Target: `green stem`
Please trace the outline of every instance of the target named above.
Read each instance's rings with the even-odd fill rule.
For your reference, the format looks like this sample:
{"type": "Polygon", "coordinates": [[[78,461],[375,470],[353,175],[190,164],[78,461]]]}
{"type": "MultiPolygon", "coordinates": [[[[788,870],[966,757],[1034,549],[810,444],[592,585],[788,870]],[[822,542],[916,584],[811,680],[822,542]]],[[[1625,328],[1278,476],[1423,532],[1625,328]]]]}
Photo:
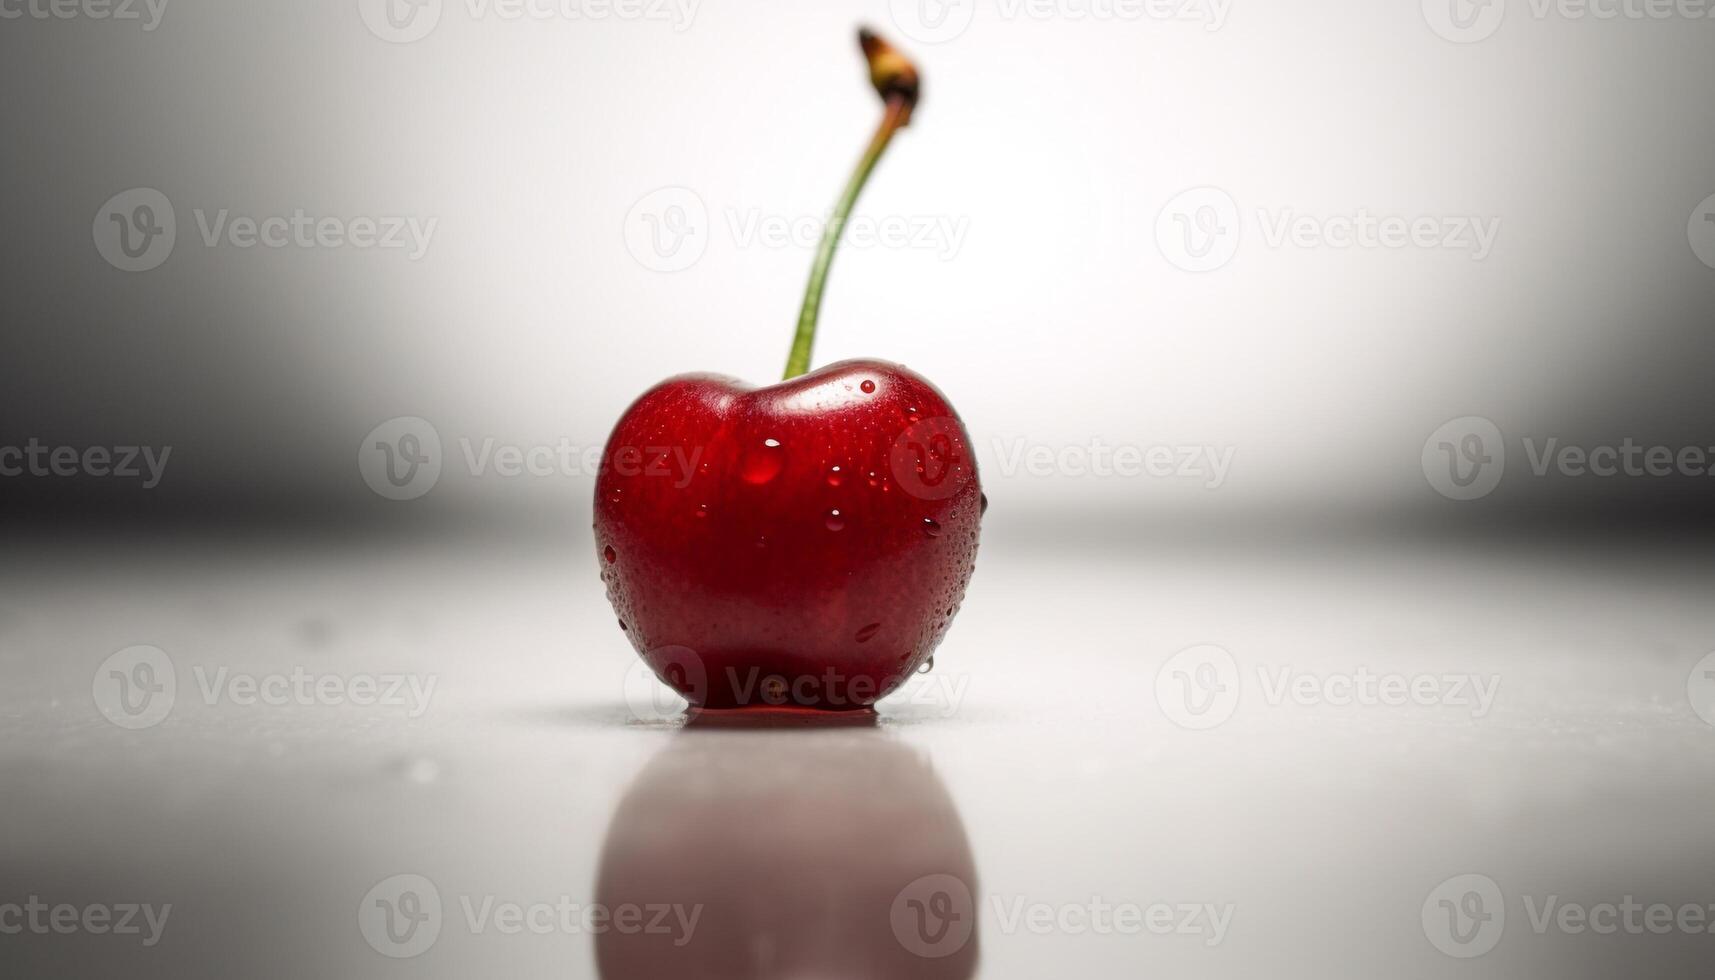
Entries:
{"type": "Polygon", "coordinates": [[[809,369],[823,292],[834,255],[853,207],[874,168],[896,132],[909,119],[910,105],[906,98],[891,95],[887,99],[882,122],[840,197],[819,244],[811,272],[794,339],[785,370],[784,380],[805,374],[809,369]]]}

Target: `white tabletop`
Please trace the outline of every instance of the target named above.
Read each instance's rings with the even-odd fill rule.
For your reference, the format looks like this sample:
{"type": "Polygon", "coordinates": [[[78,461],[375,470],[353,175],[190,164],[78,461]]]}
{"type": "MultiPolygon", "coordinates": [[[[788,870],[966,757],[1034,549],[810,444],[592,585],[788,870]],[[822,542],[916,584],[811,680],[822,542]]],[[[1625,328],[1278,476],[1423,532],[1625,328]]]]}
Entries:
{"type": "Polygon", "coordinates": [[[156,937],[39,930],[0,936],[9,976],[313,977],[860,976],[1107,977],[1508,977],[1707,976],[1715,936],[1690,928],[1715,900],[1715,729],[1696,713],[1715,705],[1693,668],[1715,645],[1709,564],[1693,551],[1348,541],[1062,549],[999,533],[986,542],[969,598],[932,671],[884,704],[874,726],[778,730],[693,729],[658,709],[603,598],[588,544],[259,542],[252,546],[109,544],[16,551],[0,596],[0,849],[7,871],[0,903],[172,906],[156,937]],[[115,724],[108,656],[141,644],[163,651],[176,684],[169,714],[136,730],[115,724]],[[589,908],[630,905],[697,916],[688,931],[591,930],[589,908]],[[441,906],[409,939],[375,930],[406,889],[441,906]],[[252,701],[245,677],[282,704],[252,701]]]}

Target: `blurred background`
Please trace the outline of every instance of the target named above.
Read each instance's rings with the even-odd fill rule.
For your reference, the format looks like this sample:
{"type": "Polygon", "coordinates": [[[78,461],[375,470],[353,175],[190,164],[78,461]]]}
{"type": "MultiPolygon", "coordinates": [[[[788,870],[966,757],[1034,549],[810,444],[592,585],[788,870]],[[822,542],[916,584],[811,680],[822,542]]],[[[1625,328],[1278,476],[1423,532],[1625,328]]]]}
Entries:
{"type": "Polygon", "coordinates": [[[779,375],[817,230],[877,115],[849,34],[869,22],[919,54],[925,101],[861,200],[855,228],[888,231],[839,255],[816,363],[862,355],[901,360],[936,381],[970,422],[998,509],[992,524],[1098,522],[1106,528],[1202,521],[1576,518],[1593,526],[1709,517],[1705,477],[1537,478],[1518,464],[1483,503],[1453,509],[1424,482],[1419,450],[1449,419],[1489,418],[1511,444],[1707,444],[1713,271],[1687,239],[1714,188],[1715,128],[1695,100],[1715,80],[1707,18],[1570,16],[1517,3],[1468,9],[1501,22],[1475,41],[1413,4],[1096,4],[675,2],[627,7],[397,0],[270,5],[170,0],[153,30],[140,0],[135,21],[23,16],[5,21],[7,208],[5,316],[11,348],[0,411],[8,442],[172,446],[171,477],[145,495],[121,480],[5,480],[0,493],[70,523],[103,512],[150,520],[378,523],[408,519],[357,479],[356,446],[376,424],[405,415],[429,421],[452,464],[410,517],[525,520],[558,534],[583,526],[589,478],[473,475],[462,445],[598,447],[628,401],[665,375],[707,369],[765,384],[779,375]],[[1001,466],[1025,447],[1215,447],[1232,455],[1226,479],[1084,477],[1001,466]],[[160,192],[176,234],[130,274],[103,260],[90,226],[135,208],[109,199],[140,187],[160,192]],[[377,247],[234,244],[229,221],[418,222],[377,247]],[[1421,243],[1341,245],[1340,220],[1432,221],[1421,243]],[[1220,249],[1199,264],[1173,242],[1210,235],[1199,187],[1225,197],[1220,249]],[[1309,220],[1312,238],[1282,237],[1288,222],[1309,220]]]}
{"type": "Polygon", "coordinates": [[[1544,0],[309,0],[0,0],[0,219],[0,786],[0,956],[21,976],[1188,976],[1705,977],[1715,937],[1692,922],[1602,934],[1541,910],[1636,902],[1715,920],[1715,660],[1707,542],[1715,511],[1715,115],[1715,4],[1544,0]],[[697,731],[640,665],[601,595],[589,523],[598,450],[630,400],[667,375],[712,370],[764,385],[779,377],[821,225],[879,115],[852,33],[862,23],[891,38],[923,68],[924,100],[861,198],[825,298],[815,364],[867,355],[903,362],[938,384],[967,423],[990,501],[976,580],[936,667],[853,731],[697,731]],[[497,903],[706,905],[702,945],[639,945],[560,926],[513,936],[477,920],[497,903]],[[160,942],[10,927],[28,898],[73,905],[174,904],[160,942]],[[225,680],[400,681],[403,701],[245,700],[225,680]],[[1075,929],[1102,903],[1206,911],[1164,932],[1075,929]],[[177,680],[156,714],[117,720],[106,679],[177,680]],[[1432,688],[1401,703],[1339,695],[1378,676],[1432,688]]]}

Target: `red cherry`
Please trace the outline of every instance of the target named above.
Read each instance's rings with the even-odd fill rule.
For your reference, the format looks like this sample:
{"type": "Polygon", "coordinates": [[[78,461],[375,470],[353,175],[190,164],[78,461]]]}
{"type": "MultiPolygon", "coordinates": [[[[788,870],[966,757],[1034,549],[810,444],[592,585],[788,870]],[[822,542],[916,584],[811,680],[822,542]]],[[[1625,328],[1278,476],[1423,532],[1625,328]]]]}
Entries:
{"type": "Polygon", "coordinates": [[[904,366],[876,360],[848,360],[807,374],[823,289],[838,239],[861,189],[895,133],[909,123],[921,89],[916,68],[879,37],[865,30],[859,38],[884,109],[881,125],[838,201],[819,246],[783,382],[760,389],[714,375],[685,375],[663,382],[640,397],[621,418],[607,443],[595,496],[596,543],[620,626],[655,673],[699,708],[866,709],[931,660],[972,575],[981,515],[985,507],[966,430],[939,390],[904,366]]]}
{"type": "Polygon", "coordinates": [[[640,397],[622,416],[609,440],[595,496],[596,543],[609,572],[609,596],[634,646],[655,671],[694,704],[710,708],[763,707],[841,710],[864,708],[894,689],[931,656],[945,634],[947,610],[960,604],[974,567],[982,494],[965,429],[950,404],[929,382],[899,364],[853,359],[762,389],[714,375],[687,375],[665,381],[640,397]],[[876,472],[879,481],[830,484],[826,475],[836,467],[842,472],[876,472]]]}

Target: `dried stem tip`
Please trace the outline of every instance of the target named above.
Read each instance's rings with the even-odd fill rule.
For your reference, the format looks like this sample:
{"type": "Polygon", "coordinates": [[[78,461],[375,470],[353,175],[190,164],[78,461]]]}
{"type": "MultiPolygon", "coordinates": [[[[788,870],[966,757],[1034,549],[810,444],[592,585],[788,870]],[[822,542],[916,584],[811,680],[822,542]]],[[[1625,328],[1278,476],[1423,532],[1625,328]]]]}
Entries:
{"type": "Polygon", "coordinates": [[[882,98],[887,101],[898,100],[902,106],[901,126],[908,124],[911,113],[918,101],[920,92],[920,81],[917,69],[906,57],[879,36],[866,28],[859,30],[859,41],[868,63],[872,83],[882,98]]]}

